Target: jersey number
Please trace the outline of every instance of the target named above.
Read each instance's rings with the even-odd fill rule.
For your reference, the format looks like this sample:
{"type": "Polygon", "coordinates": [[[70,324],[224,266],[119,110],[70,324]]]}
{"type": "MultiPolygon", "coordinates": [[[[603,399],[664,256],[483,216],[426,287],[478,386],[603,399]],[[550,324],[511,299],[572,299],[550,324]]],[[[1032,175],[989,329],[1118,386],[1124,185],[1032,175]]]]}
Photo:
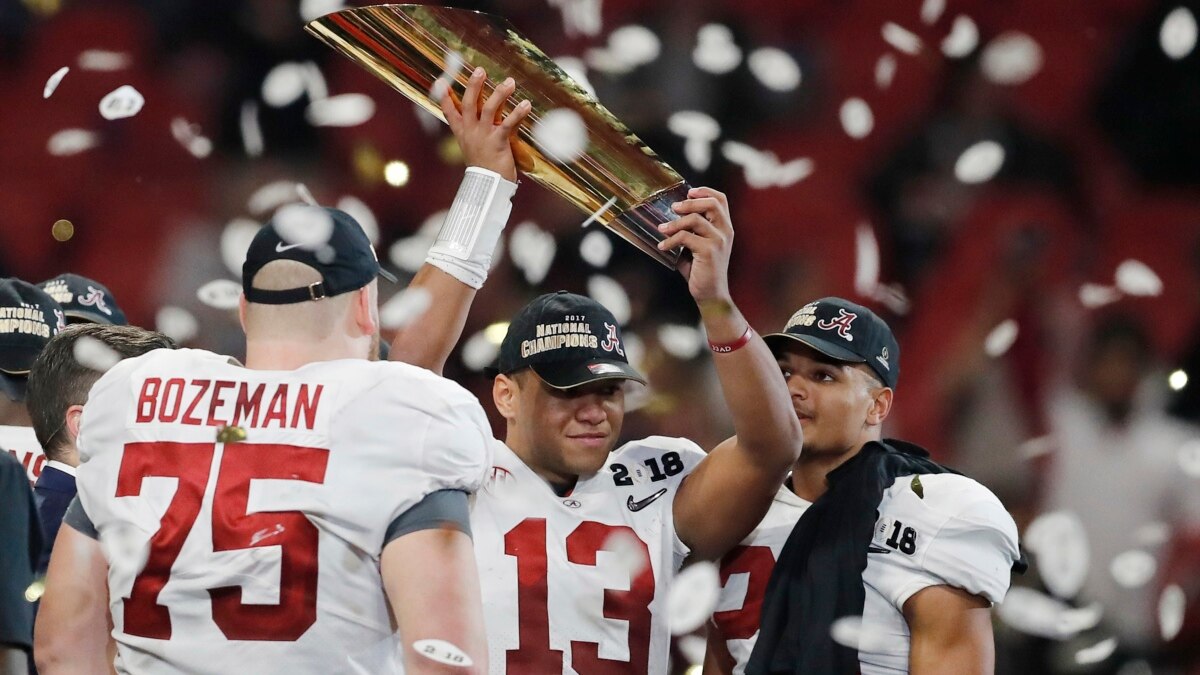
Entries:
{"type": "Polygon", "coordinates": [[[738,545],[724,556],[720,564],[720,581],[723,588],[733,574],[743,573],[748,575],[745,598],[740,609],[713,612],[713,620],[720,631],[722,639],[729,640],[749,639],[754,636],[759,627],[760,614],[767,587],[775,562],[775,558],[769,546],[750,546],[738,545]]]}
{"type": "MultiPolygon", "coordinates": [[[[318,530],[298,511],[247,512],[250,483],[257,479],[297,480],[319,484],[324,481],[328,450],[290,445],[237,443],[225,446],[217,476],[212,509],[212,551],[228,551],[265,546],[280,546],[281,556],[279,604],[243,604],[241,585],[209,588],[213,619],[228,640],[295,641],[316,621],[318,565],[318,530]]],[[[172,631],[169,609],[157,601],[170,576],[171,570],[199,514],[209,478],[215,443],[142,442],[126,444],[117,481],[116,497],[139,496],[145,477],[167,477],[179,479],[177,488],[151,541],[147,562],[134,581],[130,595],[123,599],[124,633],[149,638],[170,639],[172,631]]]]}
{"type": "Polygon", "coordinates": [[[912,527],[904,526],[902,522],[898,520],[894,522],[894,528],[890,537],[885,543],[890,547],[908,555],[914,554],[916,550],[916,532],[912,527]]]}
{"type": "MultiPolygon", "coordinates": [[[[644,461],[645,466],[651,471],[651,482],[660,481],[680,473],[685,468],[681,457],[677,452],[672,451],[664,454],[661,459],[662,463],[660,468],[659,459],[649,458],[644,461]]],[[[609,468],[614,472],[613,476],[615,484],[619,486],[632,486],[634,481],[629,475],[629,469],[624,464],[614,463],[609,468]]]]}
{"type": "MultiPolygon", "coordinates": [[[[626,532],[640,549],[643,557],[640,573],[632,580],[628,591],[605,589],[604,594],[603,617],[628,621],[629,662],[600,658],[599,643],[571,640],[572,668],[581,675],[646,674],[648,669],[651,618],[649,606],[654,596],[655,583],[647,546],[627,527],[584,521],[566,539],[567,560],[573,564],[594,566],[599,550],[615,550],[608,544],[613,533],[626,532]]],[[[505,554],[517,558],[518,595],[519,648],[506,653],[507,673],[555,673],[564,671],[563,651],[550,648],[548,604],[546,519],[527,518],[504,536],[505,554]]],[[[556,598],[555,603],[570,602],[571,598],[556,598]]]]}

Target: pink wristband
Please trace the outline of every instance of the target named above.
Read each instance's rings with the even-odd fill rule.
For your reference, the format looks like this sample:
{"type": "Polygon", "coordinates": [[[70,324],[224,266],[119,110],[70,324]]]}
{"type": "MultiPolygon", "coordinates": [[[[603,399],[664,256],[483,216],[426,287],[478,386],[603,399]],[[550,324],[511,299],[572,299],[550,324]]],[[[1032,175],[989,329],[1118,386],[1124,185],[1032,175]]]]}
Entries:
{"type": "Polygon", "coordinates": [[[710,340],[708,344],[710,348],[714,353],[723,354],[727,354],[735,351],[743,347],[748,344],[755,334],[753,328],[748,325],[744,333],[735,341],[728,343],[715,343],[710,340]]]}

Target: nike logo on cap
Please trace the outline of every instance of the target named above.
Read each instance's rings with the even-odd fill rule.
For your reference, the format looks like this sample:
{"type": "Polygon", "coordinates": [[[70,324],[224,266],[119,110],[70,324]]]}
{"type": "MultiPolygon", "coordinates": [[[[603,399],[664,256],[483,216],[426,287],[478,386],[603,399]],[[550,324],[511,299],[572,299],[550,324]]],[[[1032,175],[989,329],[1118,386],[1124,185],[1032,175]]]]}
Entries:
{"type": "Polygon", "coordinates": [[[298,243],[296,244],[285,245],[281,242],[275,246],[275,251],[281,253],[286,251],[298,247],[303,245],[298,243]]]}
{"type": "Polygon", "coordinates": [[[631,494],[627,499],[627,506],[630,511],[635,512],[640,511],[662,496],[667,492],[667,488],[661,488],[660,490],[636,502],[631,494]]]}

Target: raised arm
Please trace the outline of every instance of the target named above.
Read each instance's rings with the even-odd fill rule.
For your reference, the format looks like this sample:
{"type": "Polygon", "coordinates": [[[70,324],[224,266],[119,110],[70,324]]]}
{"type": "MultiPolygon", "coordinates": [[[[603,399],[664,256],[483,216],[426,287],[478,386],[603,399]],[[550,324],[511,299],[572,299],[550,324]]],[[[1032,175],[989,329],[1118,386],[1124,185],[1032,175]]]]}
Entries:
{"type": "Polygon", "coordinates": [[[497,85],[485,101],[482,96],[486,75],[480,67],[470,77],[461,105],[448,87],[441,103],[443,113],[462,150],[468,170],[440,233],[425,262],[409,285],[409,289],[421,289],[429,293],[432,301],[429,308],[416,323],[397,333],[391,345],[390,358],[426,368],[440,374],[451,351],[460,338],[471,303],[487,276],[492,254],[508,218],[511,198],[516,189],[517,171],[510,142],[519,124],[529,114],[529,102],[519,103],[511,113],[501,118],[502,107],[516,88],[511,78],[497,85]]]}
{"type": "Polygon", "coordinates": [[[114,655],[111,644],[107,589],[107,567],[99,542],[77,531],[69,522],[64,522],[55,541],[35,627],[35,655],[38,671],[44,675],[112,672],[114,655]]]}
{"type": "Polygon", "coordinates": [[[918,592],[904,603],[903,612],[911,634],[909,670],[912,675],[990,675],[994,672],[995,655],[990,608],[990,604],[986,599],[950,585],[929,586],[918,592]]]}
{"type": "Polygon", "coordinates": [[[734,233],[726,195],[706,187],[689,190],[688,199],[674,206],[681,218],[659,228],[668,236],[659,248],[686,247],[693,258],[680,269],[688,279],[689,289],[698,306],[709,341],[715,346],[713,358],[725,400],[732,415],[736,436],[718,445],[681,485],[674,507],[676,529],[681,539],[699,558],[716,559],[746,536],[764,517],[774,496],[801,451],[802,431],[776,360],[762,338],[755,334],[729,296],[728,267],[734,233]]]}

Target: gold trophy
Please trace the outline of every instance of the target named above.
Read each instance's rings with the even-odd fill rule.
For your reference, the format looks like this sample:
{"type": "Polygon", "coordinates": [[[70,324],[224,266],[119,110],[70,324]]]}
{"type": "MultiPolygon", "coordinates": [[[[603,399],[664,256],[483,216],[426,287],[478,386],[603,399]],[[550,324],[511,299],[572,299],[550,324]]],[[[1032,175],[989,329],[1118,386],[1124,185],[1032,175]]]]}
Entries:
{"type": "Polygon", "coordinates": [[[559,194],[639,249],[674,270],[683,248],[661,251],[656,246],[664,238],[657,225],[677,219],[670,204],[685,199],[689,188],[685,180],[531,42],[516,31],[505,19],[484,13],[444,7],[417,5],[382,5],[341,10],[307,23],[306,29],[328,45],[376,75],[418,105],[444,121],[440,106],[429,93],[440,77],[461,97],[473,67],[484,67],[490,80],[483,94],[489,95],[493,83],[512,76],[517,87],[503,113],[510,113],[514,103],[527,99],[533,106],[519,128],[515,151],[518,168],[533,180],[559,194]],[[571,161],[555,162],[534,140],[533,127],[542,116],[554,109],[569,109],[580,116],[588,132],[587,146],[583,153],[571,161]]]}

